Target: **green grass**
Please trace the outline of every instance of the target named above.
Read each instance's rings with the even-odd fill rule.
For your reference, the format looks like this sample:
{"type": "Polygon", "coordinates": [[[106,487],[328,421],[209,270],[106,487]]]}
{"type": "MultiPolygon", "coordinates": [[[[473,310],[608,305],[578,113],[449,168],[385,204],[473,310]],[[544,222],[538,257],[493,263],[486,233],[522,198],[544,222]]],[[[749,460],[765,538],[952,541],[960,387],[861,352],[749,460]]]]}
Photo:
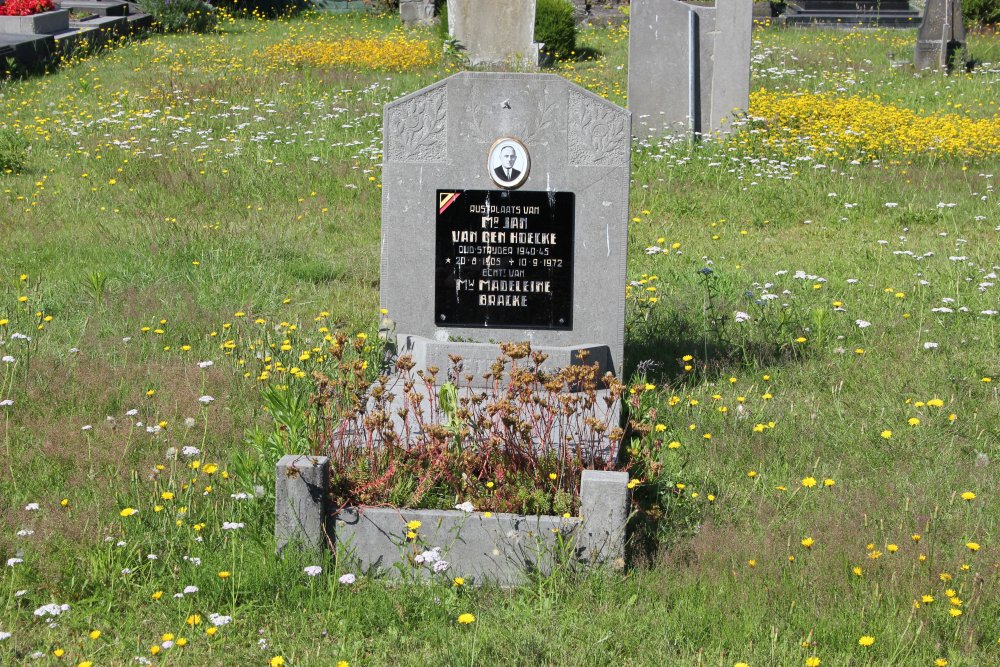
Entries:
{"type": "MultiPolygon", "coordinates": [[[[1,122],[31,142],[25,168],[0,177],[0,351],[17,361],[0,365],[0,424],[0,561],[24,560],[0,572],[1,663],[118,665],[143,655],[158,664],[263,664],[280,654],[292,665],[466,664],[801,665],[814,654],[826,665],[1000,665],[1000,592],[997,587],[1000,435],[1000,320],[995,273],[1000,272],[996,160],[886,156],[880,164],[780,156],[752,146],[638,146],[633,156],[629,276],[633,285],[627,325],[627,373],[638,384],[631,415],[638,423],[631,455],[635,472],[656,471],[636,492],[659,509],[640,518],[631,568],[622,576],[565,572],[512,591],[455,587],[446,579],[426,585],[397,585],[361,576],[353,587],[336,583],[345,561],[273,557],[273,473],[244,439],[251,428],[271,423],[261,407],[258,353],[296,364],[299,351],[321,343],[322,327],[375,334],[377,311],[381,105],[457,70],[452,62],[408,73],[291,68],[259,55],[267,45],[289,38],[389,32],[394,20],[328,16],[273,22],[235,22],[218,36],[162,36],[71,62],[51,75],[0,84],[1,122]],[[72,606],[51,629],[31,612],[52,601],[72,606]],[[233,617],[213,638],[205,635],[210,612],[233,617]],[[150,656],[165,632],[189,642],[150,656]],[[949,615],[948,587],[962,600],[959,617],[949,615]],[[201,450],[194,458],[167,456],[186,445],[201,450]],[[326,571],[310,579],[302,568],[316,563],[326,571]],[[478,617],[470,626],[455,623],[466,611],[478,617]],[[175,599],[187,585],[200,592],[175,599]]],[[[915,32],[756,31],[753,88],[838,92],[921,110],[996,119],[998,38],[970,34],[970,53],[985,64],[966,76],[921,76],[888,63],[911,55],[915,32]]],[[[599,57],[557,67],[564,75],[624,104],[627,38],[621,31],[586,31],[579,42],[599,57]]]]}

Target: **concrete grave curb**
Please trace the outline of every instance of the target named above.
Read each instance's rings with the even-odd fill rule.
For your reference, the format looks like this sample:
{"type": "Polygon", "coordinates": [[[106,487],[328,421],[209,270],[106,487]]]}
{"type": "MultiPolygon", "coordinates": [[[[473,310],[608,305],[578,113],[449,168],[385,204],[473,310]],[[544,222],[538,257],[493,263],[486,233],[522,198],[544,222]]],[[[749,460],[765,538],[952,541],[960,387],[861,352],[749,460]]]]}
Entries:
{"type": "MultiPolygon", "coordinates": [[[[578,564],[622,569],[623,565],[629,497],[627,472],[585,470],[581,482],[581,517],[533,516],[451,510],[416,510],[379,507],[349,507],[328,515],[327,496],[330,462],[326,456],[286,455],[276,465],[276,507],[275,526],[276,548],[279,555],[290,545],[318,552],[328,543],[342,546],[365,572],[399,575],[398,563],[418,563],[417,554],[438,547],[437,558],[448,563],[448,576],[463,576],[470,584],[495,583],[501,585],[524,584],[530,572],[548,573],[567,560],[578,564]],[[408,523],[419,521],[416,540],[407,539],[408,523]]],[[[429,576],[434,567],[415,565],[416,569],[429,576]]]]}

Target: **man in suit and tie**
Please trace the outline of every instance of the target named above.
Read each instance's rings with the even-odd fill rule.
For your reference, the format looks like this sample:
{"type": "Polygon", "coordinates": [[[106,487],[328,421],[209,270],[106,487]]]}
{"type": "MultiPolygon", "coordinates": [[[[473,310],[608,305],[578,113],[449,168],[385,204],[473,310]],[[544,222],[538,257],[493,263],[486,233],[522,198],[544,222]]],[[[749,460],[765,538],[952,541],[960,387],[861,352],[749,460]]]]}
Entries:
{"type": "Polygon", "coordinates": [[[522,172],[513,168],[517,158],[516,150],[511,146],[504,146],[501,150],[501,164],[494,171],[498,179],[505,182],[510,182],[516,180],[522,172]]]}

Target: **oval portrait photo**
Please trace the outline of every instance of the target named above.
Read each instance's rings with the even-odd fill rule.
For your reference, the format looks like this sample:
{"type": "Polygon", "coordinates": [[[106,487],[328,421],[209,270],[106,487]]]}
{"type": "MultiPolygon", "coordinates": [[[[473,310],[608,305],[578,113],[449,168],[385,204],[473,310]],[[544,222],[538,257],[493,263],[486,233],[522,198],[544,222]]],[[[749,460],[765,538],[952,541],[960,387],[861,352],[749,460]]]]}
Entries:
{"type": "Polygon", "coordinates": [[[519,140],[509,137],[505,137],[494,142],[490,149],[488,159],[488,169],[493,182],[500,187],[510,189],[516,188],[523,184],[527,178],[530,167],[530,157],[526,148],[519,140]]]}

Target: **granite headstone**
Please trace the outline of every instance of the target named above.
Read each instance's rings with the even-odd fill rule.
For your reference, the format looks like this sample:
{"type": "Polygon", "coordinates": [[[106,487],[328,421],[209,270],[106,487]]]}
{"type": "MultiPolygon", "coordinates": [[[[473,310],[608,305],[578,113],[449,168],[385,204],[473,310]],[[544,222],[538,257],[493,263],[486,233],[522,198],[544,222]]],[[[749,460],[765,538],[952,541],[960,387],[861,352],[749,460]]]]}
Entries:
{"type": "Polygon", "coordinates": [[[714,6],[695,5],[675,0],[632,0],[630,27],[628,92],[633,134],[642,137],[689,132],[706,134],[727,129],[736,114],[747,109],[749,101],[752,2],[748,0],[727,0],[714,6]]]}
{"type": "Polygon", "coordinates": [[[535,0],[448,0],[448,28],[450,36],[456,40],[465,53],[471,65],[496,65],[535,68],[538,63],[540,45],[534,42],[535,0]]]}
{"type": "Polygon", "coordinates": [[[534,349],[547,353],[549,369],[578,364],[577,353],[585,349],[604,371],[621,372],[624,340],[624,297],[630,157],[629,112],[555,75],[463,72],[386,105],[384,117],[384,144],[380,299],[395,324],[398,353],[412,354],[418,369],[432,365],[447,369],[449,354],[460,355],[476,386],[487,386],[481,377],[499,355],[499,341],[530,341],[534,349]]]}

